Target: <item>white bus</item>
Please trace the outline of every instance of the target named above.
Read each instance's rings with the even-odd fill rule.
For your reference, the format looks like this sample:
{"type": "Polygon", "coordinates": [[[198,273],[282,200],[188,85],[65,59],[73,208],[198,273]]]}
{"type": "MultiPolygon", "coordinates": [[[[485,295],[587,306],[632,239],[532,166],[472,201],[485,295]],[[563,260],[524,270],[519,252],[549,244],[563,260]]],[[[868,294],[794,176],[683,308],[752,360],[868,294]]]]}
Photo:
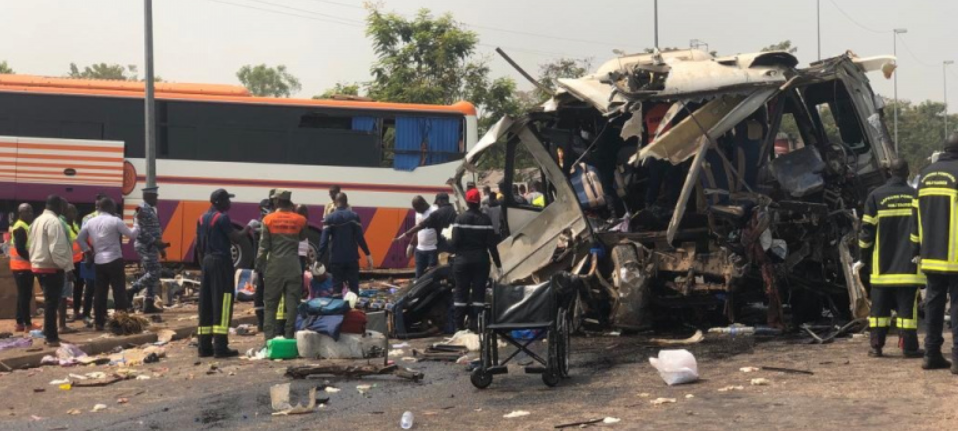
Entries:
{"type": "MultiPolygon", "coordinates": [[[[196,220],[209,208],[209,194],[221,186],[236,195],[230,217],[239,225],[259,216],[258,205],[272,187],[292,189],[294,202],[309,205],[310,245],[318,247],[323,208],[331,185],[340,185],[361,218],[377,268],[403,268],[413,264],[404,254],[405,244],[394,244],[391,240],[414,223],[410,202],[417,194],[431,200],[436,193],[452,191],[446,182],[464,155],[477,140],[476,109],[466,101],[447,106],[340,100],[277,99],[252,96],[239,86],[160,83],[156,85],[158,206],[165,240],[173,244],[168,251],[168,261],[192,262],[196,220]]],[[[143,102],[143,84],[137,82],[81,80],[0,74],[0,204],[7,214],[20,202],[41,203],[49,193],[58,193],[88,212],[97,193],[105,193],[122,202],[123,216],[130,224],[145,182],[143,102]]],[[[237,267],[249,267],[253,261],[255,239],[250,238],[233,250],[237,267]]]]}

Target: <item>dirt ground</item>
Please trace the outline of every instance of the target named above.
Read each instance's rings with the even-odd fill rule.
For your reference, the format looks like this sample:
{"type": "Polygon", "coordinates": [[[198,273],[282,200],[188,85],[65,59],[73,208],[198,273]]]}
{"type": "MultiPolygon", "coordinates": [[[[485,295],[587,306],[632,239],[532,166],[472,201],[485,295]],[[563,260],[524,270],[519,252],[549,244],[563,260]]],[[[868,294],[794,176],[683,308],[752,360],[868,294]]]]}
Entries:
{"type": "MultiPolygon", "coordinates": [[[[929,372],[920,370],[920,360],[904,360],[893,349],[885,359],[866,358],[867,342],[865,338],[847,338],[828,345],[811,345],[800,339],[710,339],[689,347],[698,360],[700,382],[668,388],[646,359],[660,350],[641,337],[574,337],[572,378],[551,389],[543,385],[538,375],[513,374],[498,376],[486,391],[473,388],[462,365],[435,362],[401,363],[426,373],[425,382],[414,383],[386,377],[350,381],[337,378],[292,381],[294,399],[317,385],[326,384],[340,388],[338,393],[320,393],[329,403],[311,415],[284,417],[270,416],[268,386],[289,381],[282,375],[286,366],[308,362],[303,360],[281,362],[233,360],[217,361],[197,360],[185,341],[172,342],[162,362],[136,368],[151,376],[150,380],[129,380],[103,388],[76,388],[64,392],[48,382],[75,373],[112,370],[107,366],[72,369],[53,367],[5,373],[0,383],[0,430],[110,430],[261,429],[265,426],[278,426],[291,430],[369,430],[398,429],[399,418],[405,410],[415,413],[415,430],[546,430],[560,424],[612,416],[621,422],[592,428],[667,430],[785,429],[857,430],[891,426],[899,429],[940,430],[958,426],[958,378],[945,370],[929,372]],[[814,375],[762,371],[743,373],[740,368],[766,366],[810,370],[814,375]],[[363,383],[375,385],[365,396],[353,388],[363,383]],[[529,411],[529,415],[510,419],[502,416],[517,410],[529,411]],[[753,378],[769,379],[767,387],[750,385],[753,378]],[[675,403],[652,405],[656,398],[675,398],[675,403]],[[107,409],[97,413],[90,412],[96,403],[107,404],[107,409]],[[729,385],[743,387],[720,392],[729,385]]],[[[234,346],[244,349],[261,344],[260,337],[234,337],[234,346]]],[[[416,340],[412,346],[420,347],[433,340],[416,340]]]]}

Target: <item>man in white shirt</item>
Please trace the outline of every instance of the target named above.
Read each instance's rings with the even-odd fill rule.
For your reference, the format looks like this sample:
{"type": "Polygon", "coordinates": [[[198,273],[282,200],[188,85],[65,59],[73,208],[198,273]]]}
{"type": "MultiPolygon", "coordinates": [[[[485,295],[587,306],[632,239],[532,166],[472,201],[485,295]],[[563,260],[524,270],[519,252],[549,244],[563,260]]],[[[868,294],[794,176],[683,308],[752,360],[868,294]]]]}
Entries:
{"type": "Polygon", "coordinates": [[[30,227],[28,244],[31,269],[36,276],[43,290],[45,299],[44,322],[44,333],[47,345],[51,347],[59,347],[59,336],[57,324],[57,315],[66,278],[72,276],[73,257],[71,241],[67,232],[59,218],[65,208],[65,201],[57,195],[51,195],[47,198],[45,210],[42,215],[36,218],[30,227]]]}
{"type": "MultiPolygon", "coordinates": [[[[428,269],[438,266],[438,235],[435,229],[431,228],[425,228],[417,232],[417,234],[411,241],[407,249],[407,257],[411,256],[415,248],[416,271],[415,276],[418,280],[428,269]]],[[[422,196],[416,196],[412,202],[412,207],[416,211],[415,220],[417,226],[430,215],[435,209],[435,207],[431,207],[422,196]]]]}
{"type": "Polygon", "coordinates": [[[115,216],[116,204],[111,198],[104,198],[99,203],[99,214],[84,224],[77,239],[88,260],[92,253],[95,266],[94,323],[97,331],[102,331],[105,325],[108,290],[111,286],[115,303],[115,309],[119,311],[129,310],[125,288],[126,280],[123,256],[121,245],[121,235],[133,240],[138,234],[138,228],[130,229],[121,218],[115,216]],[[92,249],[88,243],[92,243],[92,249]]]}

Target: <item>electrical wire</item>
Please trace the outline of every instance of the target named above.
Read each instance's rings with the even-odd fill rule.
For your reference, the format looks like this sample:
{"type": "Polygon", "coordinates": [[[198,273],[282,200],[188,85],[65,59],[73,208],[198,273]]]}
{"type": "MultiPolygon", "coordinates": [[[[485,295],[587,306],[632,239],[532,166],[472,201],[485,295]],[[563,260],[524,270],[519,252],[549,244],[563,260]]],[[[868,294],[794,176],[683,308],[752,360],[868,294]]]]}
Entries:
{"type": "Polygon", "coordinates": [[[926,67],[932,67],[936,68],[940,65],[926,63],[919,58],[910,48],[903,37],[899,36],[899,40],[906,51],[919,65],[926,67]]]}
{"type": "Polygon", "coordinates": [[[351,19],[309,10],[288,6],[281,4],[263,0],[246,0],[248,1],[291,10],[296,12],[305,13],[318,16],[322,16],[328,18],[356,24],[365,25],[365,21],[351,19]]]}
{"type": "Polygon", "coordinates": [[[851,22],[860,28],[869,32],[880,34],[890,33],[890,30],[876,30],[865,26],[858,22],[854,19],[842,9],[838,5],[834,0],[829,0],[830,3],[843,15],[851,22]]]}
{"type": "Polygon", "coordinates": [[[345,22],[319,18],[317,17],[290,13],[281,11],[242,4],[234,3],[222,0],[206,0],[211,2],[238,7],[272,13],[274,14],[290,16],[330,23],[338,24],[353,27],[361,27],[361,26],[345,22]]]}

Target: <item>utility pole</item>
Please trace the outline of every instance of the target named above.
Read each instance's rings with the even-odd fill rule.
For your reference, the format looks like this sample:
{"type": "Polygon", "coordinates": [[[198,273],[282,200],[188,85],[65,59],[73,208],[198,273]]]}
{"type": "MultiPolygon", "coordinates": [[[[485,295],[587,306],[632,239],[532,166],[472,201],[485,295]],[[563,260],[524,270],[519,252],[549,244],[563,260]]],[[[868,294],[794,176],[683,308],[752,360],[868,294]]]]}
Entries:
{"type": "MultiPolygon", "coordinates": [[[[898,72],[894,73],[894,99],[895,103],[894,112],[894,147],[897,155],[899,149],[898,136],[898,113],[899,109],[897,80],[898,72]]],[[[893,53],[896,59],[897,64],[897,43],[898,35],[901,34],[907,33],[907,29],[901,28],[893,29],[893,53]]]]}
{"type": "Polygon", "coordinates": [[[146,169],[146,187],[156,187],[156,175],[155,116],[154,89],[153,46],[152,11],[152,0],[144,0],[145,36],[145,112],[145,147],[146,169]]]}
{"type": "Polygon", "coordinates": [[[659,47],[659,43],[658,20],[658,0],[654,0],[654,45],[657,50],[659,47]]]}
{"type": "Polygon", "coordinates": [[[944,140],[947,140],[949,136],[948,121],[948,102],[947,79],[947,66],[955,63],[953,62],[955,61],[947,60],[943,61],[943,65],[942,69],[943,73],[943,91],[944,113],[944,140]]]}
{"type": "Polygon", "coordinates": [[[821,23],[820,4],[820,0],[816,0],[817,25],[817,49],[818,59],[820,62],[822,58],[821,53],[821,23]]]}

